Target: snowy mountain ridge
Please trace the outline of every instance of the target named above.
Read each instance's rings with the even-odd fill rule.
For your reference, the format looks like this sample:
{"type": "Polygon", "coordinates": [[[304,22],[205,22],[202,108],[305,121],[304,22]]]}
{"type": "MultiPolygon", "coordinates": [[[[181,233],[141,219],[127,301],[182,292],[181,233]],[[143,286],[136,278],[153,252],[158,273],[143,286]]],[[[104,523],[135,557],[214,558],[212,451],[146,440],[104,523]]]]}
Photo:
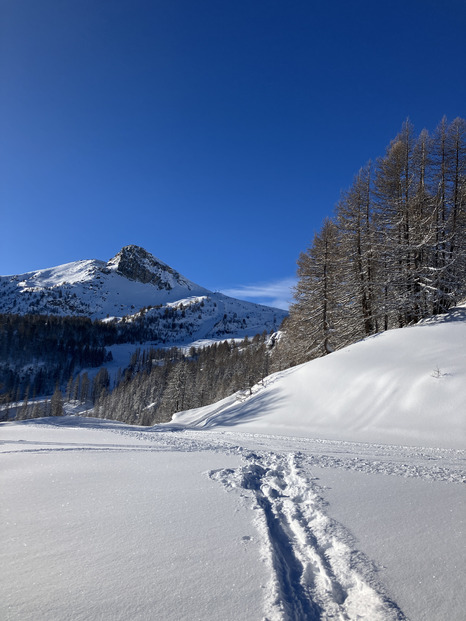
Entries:
{"type": "Polygon", "coordinates": [[[18,275],[0,277],[0,313],[31,314],[49,314],[63,316],[85,316],[95,319],[110,318],[147,321],[154,326],[155,338],[168,342],[181,342],[194,338],[216,338],[224,336],[244,336],[277,329],[287,313],[282,310],[234,299],[217,292],[213,292],[191,281],[141,247],[130,245],[123,248],[107,262],[99,260],[82,260],[18,275]]]}

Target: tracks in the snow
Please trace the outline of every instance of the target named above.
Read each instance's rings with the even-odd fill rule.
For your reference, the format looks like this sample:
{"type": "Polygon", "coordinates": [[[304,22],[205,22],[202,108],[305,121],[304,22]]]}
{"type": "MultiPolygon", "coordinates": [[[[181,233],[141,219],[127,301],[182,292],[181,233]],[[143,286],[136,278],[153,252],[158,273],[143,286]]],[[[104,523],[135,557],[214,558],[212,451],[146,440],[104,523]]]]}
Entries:
{"type": "MultiPolygon", "coordinates": [[[[155,427],[147,430],[135,429],[116,423],[91,422],[88,426],[120,434],[125,440],[117,443],[96,442],[85,445],[56,441],[18,442],[4,441],[1,453],[67,451],[178,451],[187,452],[212,451],[241,456],[243,462],[239,468],[211,471],[208,475],[228,489],[236,489],[254,511],[262,555],[269,569],[269,581],[264,591],[265,621],[392,621],[405,619],[404,615],[389,597],[378,580],[375,565],[358,550],[358,545],[344,527],[328,516],[320,487],[311,471],[314,467],[363,472],[370,475],[386,475],[415,478],[444,485],[457,485],[466,483],[466,451],[461,450],[370,444],[255,434],[181,429],[176,425],[155,427]]],[[[54,422],[54,427],[72,424],[72,419],[54,422]]]]}
{"type": "Polygon", "coordinates": [[[282,455],[271,453],[244,453],[245,465],[237,469],[227,469],[210,472],[211,478],[220,482],[228,489],[236,488],[244,495],[252,498],[257,514],[257,526],[262,539],[262,547],[265,559],[271,570],[271,580],[267,590],[266,605],[266,619],[273,621],[357,620],[390,621],[405,619],[403,613],[383,592],[375,577],[375,572],[369,561],[352,549],[350,536],[343,528],[325,514],[317,485],[301,471],[301,454],[282,455]]]}

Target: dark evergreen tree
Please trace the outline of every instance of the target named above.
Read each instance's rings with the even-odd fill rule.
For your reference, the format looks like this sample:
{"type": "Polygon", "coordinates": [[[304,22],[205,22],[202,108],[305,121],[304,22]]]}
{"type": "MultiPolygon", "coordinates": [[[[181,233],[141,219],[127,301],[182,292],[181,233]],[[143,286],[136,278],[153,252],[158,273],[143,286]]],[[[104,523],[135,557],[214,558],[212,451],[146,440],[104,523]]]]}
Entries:
{"type": "Polygon", "coordinates": [[[60,389],[58,385],[57,385],[51,399],[50,406],[50,415],[55,417],[58,416],[62,416],[64,412],[63,407],[63,396],[60,389]]]}

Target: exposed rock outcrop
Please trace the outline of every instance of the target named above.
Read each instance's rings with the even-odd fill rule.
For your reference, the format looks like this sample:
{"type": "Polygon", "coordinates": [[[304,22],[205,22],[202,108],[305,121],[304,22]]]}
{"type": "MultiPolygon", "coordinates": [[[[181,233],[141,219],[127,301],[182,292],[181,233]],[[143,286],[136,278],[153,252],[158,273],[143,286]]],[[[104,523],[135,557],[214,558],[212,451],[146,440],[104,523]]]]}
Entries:
{"type": "Polygon", "coordinates": [[[172,268],[158,259],[141,247],[134,245],[129,245],[122,248],[107,264],[108,268],[114,269],[120,274],[132,280],[138,281],[145,284],[150,283],[161,289],[171,290],[175,284],[187,285],[184,278],[172,268]]]}

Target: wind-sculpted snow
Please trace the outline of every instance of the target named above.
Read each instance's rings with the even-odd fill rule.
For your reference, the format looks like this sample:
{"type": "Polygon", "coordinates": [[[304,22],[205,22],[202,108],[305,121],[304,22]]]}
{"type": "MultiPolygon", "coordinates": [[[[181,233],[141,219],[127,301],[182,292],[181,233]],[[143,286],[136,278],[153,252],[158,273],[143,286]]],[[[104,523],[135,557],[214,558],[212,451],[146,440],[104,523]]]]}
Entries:
{"type": "MultiPolygon", "coordinates": [[[[187,430],[175,425],[161,425],[150,428],[136,428],[116,422],[74,417],[65,417],[57,419],[45,419],[42,428],[82,425],[91,429],[110,431],[130,440],[143,440],[144,444],[101,444],[93,445],[92,450],[101,451],[121,450],[156,451],[165,450],[187,452],[212,451],[229,454],[233,453],[243,455],[259,448],[266,452],[272,449],[278,455],[298,452],[308,468],[318,467],[360,472],[367,474],[387,475],[458,484],[466,484],[466,450],[376,444],[259,434],[187,430]]],[[[21,441],[16,449],[25,452],[36,452],[52,450],[90,450],[81,446],[49,447],[47,442],[36,445],[21,441]]]]}
{"type": "MultiPolygon", "coordinates": [[[[231,432],[201,431],[184,429],[175,424],[161,425],[150,428],[133,428],[123,424],[83,418],[84,424],[92,428],[104,428],[121,436],[146,441],[149,445],[129,446],[131,450],[170,450],[187,452],[210,451],[241,454],[260,448],[267,452],[272,449],[278,454],[298,452],[309,468],[314,466],[373,474],[415,478],[431,481],[462,484],[466,483],[466,450],[374,444],[272,435],[231,432]]],[[[57,426],[63,426],[63,419],[57,419],[57,426]]],[[[23,450],[48,450],[41,448],[27,449],[23,446],[23,450]]],[[[124,447],[118,444],[118,450],[124,447]]],[[[106,445],[106,450],[112,449],[106,445]]]]}

